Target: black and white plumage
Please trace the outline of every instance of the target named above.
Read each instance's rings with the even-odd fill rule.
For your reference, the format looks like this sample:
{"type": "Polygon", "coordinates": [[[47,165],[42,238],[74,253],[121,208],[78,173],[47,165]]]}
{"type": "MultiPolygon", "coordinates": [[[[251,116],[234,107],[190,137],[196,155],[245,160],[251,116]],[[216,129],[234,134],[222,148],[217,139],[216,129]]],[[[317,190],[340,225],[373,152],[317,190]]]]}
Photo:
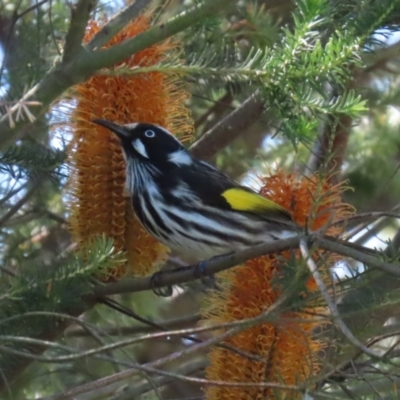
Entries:
{"type": "Polygon", "coordinates": [[[127,166],[126,190],[131,197],[134,210],[146,230],[160,241],[180,254],[201,260],[250,247],[263,242],[296,235],[300,229],[292,220],[288,212],[275,203],[260,196],[250,189],[242,186],[230,179],[224,174],[205,162],[194,158],[172,134],[162,127],[145,123],[134,123],[122,126],[106,120],[97,120],[93,121],[109,129],[119,137],[127,166]]]}

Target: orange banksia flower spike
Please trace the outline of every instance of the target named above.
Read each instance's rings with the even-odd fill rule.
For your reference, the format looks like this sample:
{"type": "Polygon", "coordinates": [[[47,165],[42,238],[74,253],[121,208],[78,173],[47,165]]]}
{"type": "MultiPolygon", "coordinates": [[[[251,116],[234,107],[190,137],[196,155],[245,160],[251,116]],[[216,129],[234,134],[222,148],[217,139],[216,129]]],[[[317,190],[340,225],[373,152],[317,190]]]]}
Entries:
{"type": "MultiPolygon", "coordinates": [[[[150,268],[166,258],[167,248],[146,233],[134,215],[129,199],[124,191],[125,181],[125,163],[118,139],[106,129],[91,122],[94,118],[106,119],[121,124],[136,122],[147,122],[162,125],[172,132],[184,135],[191,134],[192,128],[188,111],[183,104],[188,97],[187,93],[181,89],[177,79],[160,72],[149,72],[130,76],[104,75],[94,76],[74,88],[74,96],[70,106],[71,110],[69,123],[72,136],[69,157],[71,170],[69,187],[72,193],[70,207],[70,217],[73,239],[81,246],[86,244],[96,235],[103,234],[114,239],[115,250],[126,252],[129,264],[108,273],[115,278],[128,272],[141,275],[148,273],[150,268]]],[[[172,40],[150,47],[131,56],[109,70],[114,71],[117,67],[131,68],[155,65],[166,57],[166,52],[174,49],[177,45],[172,40]]],[[[150,27],[150,16],[142,15],[128,25],[103,47],[110,47],[138,34],[150,27]]],[[[89,41],[101,28],[101,23],[90,21],[84,40],[89,41]]]]}
{"type": "MultiPolygon", "coordinates": [[[[255,360],[225,349],[215,348],[210,352],[210,365],[206,371],[207,378],[213,381],[257,383],[266,383],[298,387],[307,382],[320,368],[317,356],[325,344],[314,337],[315,329],[324,325],[326,321],[322,318],[318,318],[325,310],[312,294],[317,295],[319,290],[311,277],[307,285],[307,292],[300,295],[303,303],[293,311],[284,311],[279,316],[279,320],[263,323],[241,332],[223,342],[243,352],[258,357],[255,360]]],[[[282,258],[286,258],[290,264],[291,252],[285,252],[279,255],[269,255],[248,261],[243,265],[222,273],[221,278],[224,283],[222,290],[211,294],[208,300],[209,306],[203,314],[208,324],[221,324],[256,317],[267,310],[278,301],[283,292],[282,286],[284,275],[282,258]]],[[[298,224],[303,226],[308,222],[310,231],[322,228],[327,224],[349,216],[353,213],[353,209],[341,201],[342,193],[347,188],[342,185],[331,186],[327,178],[313,176],[309,178],[279,172],[270,177],[263,178],[260,193],[289,210],[298,224]]],[[[281,387],[252,387],[216,386],[210,385],[205,388],[207,400],[224,400],[301,399],[303,395],[300,391],[285,389],[281,387]]],[[[327,233],[333,236],[340,234],[340,228],[334,227],[327,229],[327,233]]]]}

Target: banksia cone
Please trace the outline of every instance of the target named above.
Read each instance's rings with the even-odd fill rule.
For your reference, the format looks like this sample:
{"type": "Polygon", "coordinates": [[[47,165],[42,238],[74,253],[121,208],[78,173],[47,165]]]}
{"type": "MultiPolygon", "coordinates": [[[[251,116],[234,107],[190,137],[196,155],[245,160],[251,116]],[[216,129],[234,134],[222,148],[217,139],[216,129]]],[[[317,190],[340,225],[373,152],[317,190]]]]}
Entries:
{"type": "MultiPolygon", "coordinates": [[[[134,215],[129,199],[124,191],[125,179],[125,164],[118,139],[106,129],[90,122],[95,118],[107,119],[120,124],[136,122],[147,122],[161,125],[173,132],[186,133],[191,132],[190,120],[184,102],[189,96],[180,88],[177,80],[159,72],[149,72],[130,76],[112,76],[98,75],[75,87],[75,97],[70,117],[70,126],[73,136],[69,158],[71,169],[70,187],[72,192],[70,208],[73,239],[82,247],[96,235],[103,234],[114,239],[115,250],[127,252],[129,269],[135,274],[146,274],[152,266],[165,259],[167,252],[166,248],[146,233],[134,215]]],[[[166,55],[166,51],[176,46],[170,41],[150,47],[127,58],[124,62],[114,66],[113,70],[119,67],[130,68],[158,64],[166,55]]],[[[104,46],[106,48],[117,44],[149,28],[150,16],[141,16],[127,26],[104,46]]],[[[92,20],[89,24],[84,40],[88,42],[102,27],[92,20]]],[[[114,277],[122,275],[128,271],[126,265],[108,273],[114,277]]]]}
{"type": "MultiPolygon", "coordinates": [[[[263,323],[246,330],[228,339],[224,343],[242,351],[256,356],[259,360],[250,359],[225,349],[215,348],[210,353],[210,365],[206,371],[207,378],[214,381],[260,383],[268,383],[284,385],[300,385],[304,383],[318,371],[320,366],[317,360],[317,353],[324,347],[324,343],[315,339],[313,335],[315,328],[322,326],[326,321],[316,318],[317,310],[320,314],[325,310],[314,300],[308,300],[309,294],[316,294],[318,289],[311,278],[305,291],[298,296],[302,299],[301,308],[281,313],[278,321],[263,323]]],[[[243,265],[222,273],[222,278],[226,284],[221,291],[213,293],[207,301],[210,305],[204,314],[208,323],[227,323],[254,317],[267,310],[281,297],[284,288],[282,284],[284,275],[282,257],[291,258],[290,251],[279,255],[269,255],[248,261],[243,265]]],[[[341,202],[341,195],[345,187],[342,185],[330,186],[327,179],[317,177],[297,179],[296,175],[279,172],[273,176],[262,179],[263,183],[260,193],[289,210],[298,224],[303,226],[307,221],[311,230],[322,228],[328,223],[351,215],[353,208],[341,202]]],[[[301,399],[303,395],[297,391],[279,388],[213,386],[206,387],[206,400],[301,399]]],[[[327,229],[329,235],[339,235],[339,228],[327,229]]]]}

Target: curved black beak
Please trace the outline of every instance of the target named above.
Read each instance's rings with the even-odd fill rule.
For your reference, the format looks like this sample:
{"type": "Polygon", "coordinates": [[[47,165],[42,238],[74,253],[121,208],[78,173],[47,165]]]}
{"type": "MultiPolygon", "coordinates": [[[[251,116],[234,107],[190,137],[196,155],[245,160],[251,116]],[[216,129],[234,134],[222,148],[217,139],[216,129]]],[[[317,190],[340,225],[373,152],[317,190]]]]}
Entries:
{"type": "Polygon", "coordinates": [[[98,119],[93,119],[92,122],[93,122],[104,127],[108,129],[114,133],[122,140],[126,139],[129,135],[129,131],[123,126],[117,124],[108,120],[98,119]]]}

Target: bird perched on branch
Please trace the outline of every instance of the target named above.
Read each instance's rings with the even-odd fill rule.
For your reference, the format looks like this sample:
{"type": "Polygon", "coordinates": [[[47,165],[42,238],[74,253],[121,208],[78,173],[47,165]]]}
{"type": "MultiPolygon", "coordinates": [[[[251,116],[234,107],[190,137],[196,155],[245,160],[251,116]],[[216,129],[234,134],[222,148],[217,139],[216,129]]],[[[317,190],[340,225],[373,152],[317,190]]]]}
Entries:
{"type": "Polygon", "coordinates": [[[132,200],[134,211],[146,230],[157,239],[181,255],[202,260],[252,247],[265,242],[297,235],[303,230],[293,221],[289,213],[281,206],[232,180],[211,165],[193,157],[169,131],[159,126],[146,123],[136,123],[120,125],[107,120],[95,119],[94,122],[112,131],[120,140],[126,162],[126,189],[132,200]]]}

